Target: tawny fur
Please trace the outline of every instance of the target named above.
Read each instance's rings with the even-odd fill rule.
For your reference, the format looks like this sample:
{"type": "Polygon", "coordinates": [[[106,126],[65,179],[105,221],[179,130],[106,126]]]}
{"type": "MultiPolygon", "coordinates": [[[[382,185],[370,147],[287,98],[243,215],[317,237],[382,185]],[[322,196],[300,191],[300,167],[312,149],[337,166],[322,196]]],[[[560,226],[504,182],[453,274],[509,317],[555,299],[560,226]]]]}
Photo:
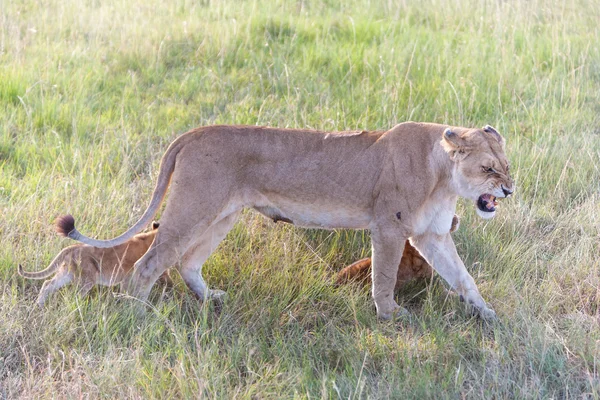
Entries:
{"type": "MultiPolygon", "coordinates": [[[[25,272],[20,264],[17,272],[26,279],[45,279],[53,275],[54,277],[44,282],[37,301],[38,305],[42,306],[50,295],[61,287],[73,281],[78,285],[80,294],[85,295],[95,284],[110,286],[121,283],[131,272],[136,261],[148,250],[156,235],[158,223],[154,222],[152,231],[138,234],[123,244],[110,248],[102,249],[83,244],[72,245],[62,250],[54,259],[46,269],[38,272],[25,272]]],[[[172,283],[167,269],[160,279],[166,284],[172,283]]],[[[57,220],[57,231],[61,225],[57,220]]]]}
{"type": "Polygon", "coordinates": [[[495,313],[485,302],[457,253],[449,231],[459,195],[471,200],[482,219],[495,216],[495,210],[480,207],[513,193],[513,182],[509,175],[504,140],[492,127],[474,129],[426,123],[405,122],[385,132],[328,132],[248,126],[212,126],[195,129],[175,139],[163,156],[155,188],[148,207],[137,223],[117,238],[109,240],[91,239],[74,229],[67,233],[68,237],[97,247],[112,247],[123,243],[142,229],[158,211],[170,185],[170,195],[161,218],[161,228],[148,252],[137,262],[132,279],[131,294],[145,301],[154,282],[171,265],[177,264],[184,281],[201,298],[213,297],[201,275],[202,265],[233,226],[243,208],[253,208],[273,220],[288,221],[298,226],[331,229],[335,228],[370,229],[373,249],[372,292],[379,318],[387,319],[400,310],[393,297],[398,267],[407,239],[466,302],[485,318],[495,319],[495,313]]]}
{"type": "MultiPolygon", "coordinates": [[[[398,291],[407,283],[413,280],[420,279],[430,279],[435,271],[424,257],[418,251],[408,240],[405,243],[404,251],[398,268],[396,280],[395,290],[398,291]]],[[[351,282],[360,282],[366,284],[371,284],[372,261],[370,257],[357,261],[346,267],[338,273],[335,282],[337,286],[351,282]]],[[[453,218],[450,231],[451,233],[457,230],[459,226],[459,218],[456,214],[453,218]]]]}

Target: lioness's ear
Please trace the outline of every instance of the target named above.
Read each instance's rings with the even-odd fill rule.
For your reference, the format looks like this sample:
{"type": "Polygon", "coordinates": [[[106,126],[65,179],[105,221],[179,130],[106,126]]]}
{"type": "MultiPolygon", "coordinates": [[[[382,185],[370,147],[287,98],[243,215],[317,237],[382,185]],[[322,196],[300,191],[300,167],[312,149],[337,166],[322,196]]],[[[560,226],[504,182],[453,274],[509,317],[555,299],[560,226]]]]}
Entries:
{"type": "Polygon", "coordinates": [[[496,129],[489,125],[487,125],[483,127],[483,131],[490,134],[501,144],[502,148],[506,147],[505,146],[505,142],[504,138],[500,135],[496,129]]]}
{"type": "Polygon", "coordinates": [[[443,133],[441,143],[444,149],[450,156],[452,160],[456,160],[460,158],[466,154],[467,150],[467,146],[464,139],[455,132],[453,132],[450,128],[446,128],[443,133]]]}
{"type": "Polygon", "coordinates": [[[158,229],[159,225],[160,225],[159,222],[155,221],[153,221],[152,224],[152,228],[153,230],[158,229]]]}

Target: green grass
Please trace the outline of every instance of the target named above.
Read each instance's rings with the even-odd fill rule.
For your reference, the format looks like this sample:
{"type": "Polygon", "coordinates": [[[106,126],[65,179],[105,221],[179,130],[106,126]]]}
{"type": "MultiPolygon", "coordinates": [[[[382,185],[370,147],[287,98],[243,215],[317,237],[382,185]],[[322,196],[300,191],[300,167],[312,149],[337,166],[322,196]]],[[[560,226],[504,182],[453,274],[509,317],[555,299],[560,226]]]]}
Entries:
{"type": "Polygon", "coordinates": [[[364,1],[146,1],[16,0],[0,5],[0,398],[347,398],[600,398],[600,294],[600,101],[600,6],[593,0],[535,1],[384,2],[364,1]],[[332,276],[346,264],[369,253],[368,232],[303,230],[272,223],[252,213],[246,213],[203,269],[210,286],[228,291],[229,299],[220,313],[199,305],[179,278],[173,290],[154,289],[151,299],[155,309],[138,318],[127,300],[102,287],[83,300],[70,287],[53,296],[43,311],[33,305],[41,283],[22,280],[15,271],[18,263],[40,270],[69,242],[54,235],[52,221],[67,211],[77,216],[80,231],[106,239],[122,232],[138,218],[149,201],[160,157],[173,137],[195,126],[218,123],[328,129],[386,129],[407,119],[478,127],[491,123],[505,135],[518,190],[514,198],[503,202],[498,217],[489,223],[477,218],[470,204],[459,203],[462,224],[454,239],[466,264],[482,263],[471,271],[483,295],[498,312],[500,323],[489,326],[470,316],[459,302],[444,295],[442,280],[410,286],[398,299],[413,313],[411,319],[389,323],[378,322],[367,288],[331,286],[332,276]]]}

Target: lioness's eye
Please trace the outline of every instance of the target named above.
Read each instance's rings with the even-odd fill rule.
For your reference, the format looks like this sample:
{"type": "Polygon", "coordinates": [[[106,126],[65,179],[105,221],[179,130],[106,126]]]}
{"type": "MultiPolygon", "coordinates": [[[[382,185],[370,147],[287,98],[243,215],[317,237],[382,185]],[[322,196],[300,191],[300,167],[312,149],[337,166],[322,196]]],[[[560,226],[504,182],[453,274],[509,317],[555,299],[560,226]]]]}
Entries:
{"type": "Polygon", "coordinates": [[[494,173],[495,171],[492,167],[488,167],[482,166],[482,168],[483,172],[490,173],[494,173]]]}

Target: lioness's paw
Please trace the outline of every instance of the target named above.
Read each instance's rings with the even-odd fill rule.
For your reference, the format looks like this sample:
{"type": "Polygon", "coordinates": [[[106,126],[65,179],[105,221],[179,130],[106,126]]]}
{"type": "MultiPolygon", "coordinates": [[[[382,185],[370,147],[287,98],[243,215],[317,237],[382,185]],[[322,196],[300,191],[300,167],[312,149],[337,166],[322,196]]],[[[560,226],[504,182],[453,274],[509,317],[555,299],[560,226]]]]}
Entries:
{"type": "Polygon", "coordinates": [[[490,308],[486,308],[484,309],[478,310],[478,312],[481,318],[487,321],[495,321],[497,320],[497,316],[494,310],[490,308]]]}
{"type": "Polygon", "coordinates": [[[488,307],[481,307],[481,308],[470,305],[470,307],[472,315],[476,315],[480,317],[482,319],[489,322],[495,321],[498,319],[496,314],[494,310],[488,307]]]}
{"type": "Polygon", "coordinates": [[[210,300],[214,302],[216,304],[222,304],[227,298],[227,293],[223,291],[219,290],[210,290],[210,294],[209,296],[210,300]]]}
{"type": "Polygon", "coordinates": [[[397,304],[395,304],[393,308],[390,312],[383,312],[379,310],[378,309],[377,316],[380,320],[381,320],[388,321],[386,320],[391,320],[392,318],[409,316],[411,314],[410,313],[406,308],[402,307],[397,304]]]}
{"type": "Polygon", "coordinates": [[[130,303],[130,309],[134,318],[142,318],[146,316],[148,312],[148,308],[147,304],[141,301],[140,301],[135,300],[131,305],[130,303]]]}

